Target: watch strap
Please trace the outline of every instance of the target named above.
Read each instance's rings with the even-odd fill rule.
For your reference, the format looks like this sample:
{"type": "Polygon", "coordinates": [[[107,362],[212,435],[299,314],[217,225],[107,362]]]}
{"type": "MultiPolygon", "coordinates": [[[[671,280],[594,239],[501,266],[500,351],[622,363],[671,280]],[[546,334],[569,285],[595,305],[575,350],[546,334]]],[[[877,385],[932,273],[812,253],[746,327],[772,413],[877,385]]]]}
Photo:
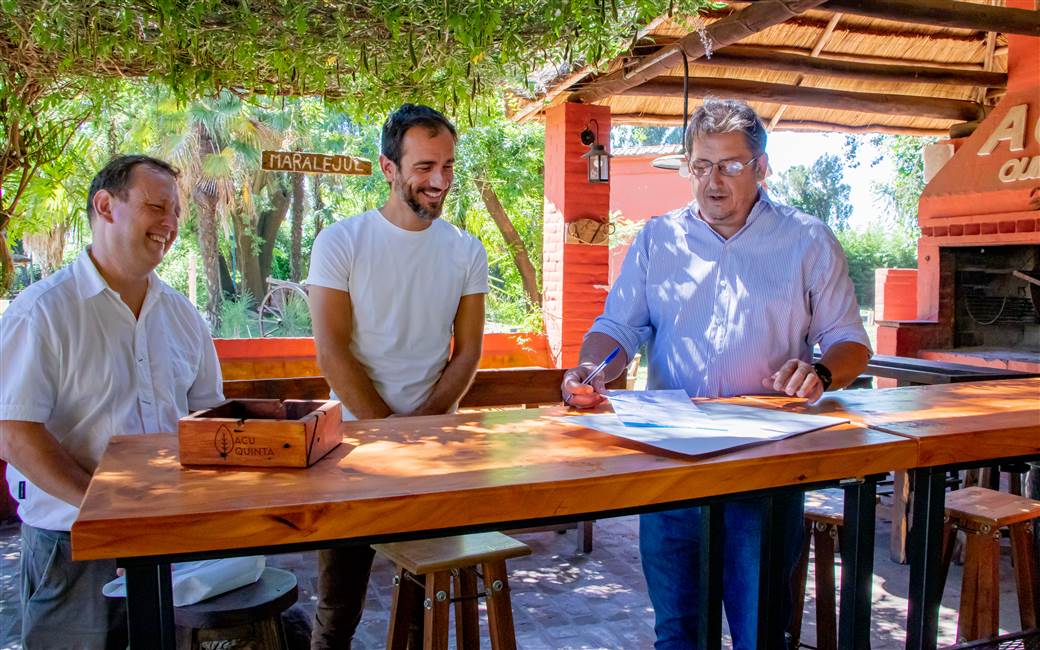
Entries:
{"type": "Polygon", "coordinates": [[[818,362],[813,364],[812,363],[812,368],[820,380],[824,391],[827,391],[830,387],[833,381],[832,373],[830,371],[826,366],[818,362]]]}

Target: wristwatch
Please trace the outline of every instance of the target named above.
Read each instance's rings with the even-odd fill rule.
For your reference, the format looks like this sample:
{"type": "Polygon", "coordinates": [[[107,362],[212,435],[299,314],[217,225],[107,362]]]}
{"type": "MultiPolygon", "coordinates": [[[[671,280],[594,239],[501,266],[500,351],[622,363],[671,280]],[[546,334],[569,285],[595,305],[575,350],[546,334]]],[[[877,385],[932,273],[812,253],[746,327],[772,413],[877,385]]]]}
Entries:
{"type": "Polygon", "coordinates": [[[833,380],[831,371],[826,366],[818,362],[811,365],[813,369],[823,385],[823,391],[827,391],[831,385],[833,380]]]}

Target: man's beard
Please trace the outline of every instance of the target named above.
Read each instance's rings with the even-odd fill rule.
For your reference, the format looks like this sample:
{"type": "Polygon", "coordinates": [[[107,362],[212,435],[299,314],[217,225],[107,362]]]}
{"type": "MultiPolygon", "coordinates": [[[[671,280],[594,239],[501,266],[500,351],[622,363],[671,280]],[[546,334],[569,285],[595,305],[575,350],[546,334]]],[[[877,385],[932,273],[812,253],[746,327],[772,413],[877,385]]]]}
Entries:
{"type": "Polygon", "coordinates": [[[439,203],[428,208],[423,206],[419,201],[418,192],[413,191],[402,183],[401,190],[402,197],[408,205],[419,218],[426,221],[433,221],[440,217],[447,193],[447,191],[444,192],[439,203]]]}

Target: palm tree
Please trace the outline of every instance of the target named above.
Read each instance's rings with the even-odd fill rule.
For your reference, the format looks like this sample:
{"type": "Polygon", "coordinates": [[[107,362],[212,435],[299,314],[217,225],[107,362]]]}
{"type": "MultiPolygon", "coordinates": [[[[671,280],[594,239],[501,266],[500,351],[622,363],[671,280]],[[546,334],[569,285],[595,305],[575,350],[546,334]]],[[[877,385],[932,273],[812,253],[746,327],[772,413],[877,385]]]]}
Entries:
{"type": "Polygon", "coordinates": [[[219,236],[221,227],[233,238],[238,266],[242,274],[244,290],[255,298],[263,295],[266,275],[269,270],[275,236],[288,208],[288,194],[278,176],[259,170],[261,149],[280,147],[283,136],[272,113],[252,104],[246,104],[238,95],[226,90],[215,97],[197,100],[186,105],[179,105],[171,98],[160,104],[159,127],[163,135],[160,148],[163,155],[183,171],[182,183],[195,205],[200,248],[209,296],[206,311],[213,327],[219,326],[220,308],[225,288],[221,285],[219,236]],[[271,207],[258,213],[254,197],[268,190],[271,207]]]}

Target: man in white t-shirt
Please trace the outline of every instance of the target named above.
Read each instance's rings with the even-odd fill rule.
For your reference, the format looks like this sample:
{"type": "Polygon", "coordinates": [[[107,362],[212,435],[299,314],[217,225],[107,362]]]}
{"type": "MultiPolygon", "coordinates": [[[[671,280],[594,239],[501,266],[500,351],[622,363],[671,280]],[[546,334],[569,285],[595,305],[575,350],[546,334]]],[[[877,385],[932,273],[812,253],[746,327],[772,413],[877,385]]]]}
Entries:
{"type": "Polygon", "coordinates": [[[176,171],[165,162],[143,156],[121,156],[108,163],[91,182],[87,205],[93,243],[69,266],[23,291],[0,319],[0,457],[8,464],[7,479],[22,521],[21,588],[22,640],[24,648],[126,648],[126,609],[122,599],[104,598],[100,587],[116,576],[115,561],[72,561],[69,531],[105,447],[112,435],[175,431],[179,417],[223,401],[220,369],[208,328],[190,302],[158,278],[154,271],[177,237],[180,206],[176,171]]]}
{"type": "MultiPolygon", "coordinates": [[[[307,283],[318,362],[337,399],[342,402],[344,420],[447,413],[453,411],[475,376],[481,353],[484,317],[484,294],[488,292],[486,252],[476,238],[438,218],[453,181],[456,129],[442,114],[426,106],[404,104],[389,117],[382,130],[380,168],[391,188],[386,205],[339,222],[321,232],[314,244],[307,283]]],[[[319,551],[319,593],[311,649],[348,648],[362,613],[373,554],[371,548],[346,547],[319,551]]]]}

